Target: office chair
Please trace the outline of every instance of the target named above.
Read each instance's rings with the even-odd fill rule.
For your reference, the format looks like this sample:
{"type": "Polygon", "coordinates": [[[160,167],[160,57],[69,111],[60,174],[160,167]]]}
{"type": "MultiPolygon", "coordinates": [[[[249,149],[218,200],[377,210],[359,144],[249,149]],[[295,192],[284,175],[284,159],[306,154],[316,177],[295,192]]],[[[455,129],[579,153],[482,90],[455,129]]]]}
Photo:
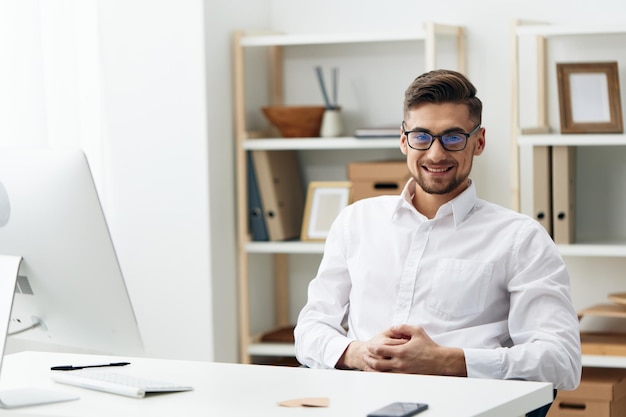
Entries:
{"type": "MultiPolygon", "coordinates": [[[[547,404],[540,408],[530,412],[531,413],[527,413],[525,417],[545,417],[547,414],[552,404],[552,402],[548,404],[547,404]]],[[[557,390],[553,390],[553,400],[555,399],[557,394],[557,390]]]]}

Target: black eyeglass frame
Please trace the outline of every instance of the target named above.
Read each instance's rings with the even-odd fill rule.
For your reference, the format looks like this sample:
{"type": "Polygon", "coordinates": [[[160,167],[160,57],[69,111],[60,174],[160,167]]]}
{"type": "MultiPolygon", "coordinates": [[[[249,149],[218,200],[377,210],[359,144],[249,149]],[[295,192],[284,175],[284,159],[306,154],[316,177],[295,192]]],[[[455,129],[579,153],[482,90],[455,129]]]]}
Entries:
{"type": "Polygon", "coordinates": [[[410,148],[415,150],[422,151],[429,150],[436,139],[440,142],[441,146],[447,151],[452,152],[457,152],[465,150],[469,138],[476,133],[481,127],[481,123],[477,124],[475,128],[469,133],[462,132],[446,133],[439,135],[433,135],[423,130],[417,130],[405,131],[405,121],[402,121],[402,133],[406,136],[407,144],[410,148]],[[428,146],[424,148],[416,148],[411,146],[408,135],[409,133],[413,133],[415,132],[420,132],[430,136],[431,138],[430,142],[428,146]],[[460,149],[448,149],[443,141],[442,137],[448,135],[461,135],[465,136],[465,141],[463,147],[460,149]]]}

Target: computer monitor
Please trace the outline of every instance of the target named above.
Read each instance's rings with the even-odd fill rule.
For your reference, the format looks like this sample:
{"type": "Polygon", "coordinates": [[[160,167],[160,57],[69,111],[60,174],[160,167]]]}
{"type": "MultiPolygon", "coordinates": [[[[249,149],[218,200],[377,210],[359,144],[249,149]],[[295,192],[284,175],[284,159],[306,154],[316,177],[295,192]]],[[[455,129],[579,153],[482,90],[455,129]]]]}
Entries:
{"type": "Polygon", "coordinates": [[[144,351],[136,319],[87,161],[83,152],[79,150],[20,149],[0,149],[0,254],[21,257],[8,333],[9,343],[16,339],[50,348],[46,350],[123,355],[141,355],[144,351]]]}

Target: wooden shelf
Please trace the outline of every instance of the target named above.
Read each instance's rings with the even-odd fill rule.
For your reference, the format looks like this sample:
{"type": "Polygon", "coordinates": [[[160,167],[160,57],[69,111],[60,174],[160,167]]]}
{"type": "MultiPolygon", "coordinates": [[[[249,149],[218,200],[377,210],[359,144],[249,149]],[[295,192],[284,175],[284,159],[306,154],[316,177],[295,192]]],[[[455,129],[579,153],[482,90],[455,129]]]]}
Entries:
{"type": "MultiPolygon", "coordinates": [[[[276,134],[260,126],[258,131],[250,122],[250,108],[270,104],[285,103],[284,52],[303,46],[299,51],[305,54],[333,53],[333,44],[357,44],[389,42],[410,42],[408,50],[414,50],[412,42],[419,45],[415,59],[423,60],[425,72],[440,67],[438,59],[449,54],[442,54],[439,40],[445,37],[456,42],[456,50],[450,52],[456,56],[457,70],[466,73],[465,36],[463,27],[427,22],[410,25],[412,30],[359,33],[305,33],[283,34],[270,31],[260,32],[236,31],[233,38],[234,107],[236,166],[238,245],[237,249],[240,352],[241,362],[250,362],[252,356],[294,356],[293,343],[260,343],[250,334],[254,317],[250,310],[250,298],[258,295],[250,293],[251,261],[256,262],[250,254],[267,254],[273,256],[271,273],[274,277],[274,299],[272,303],[262,304],[264,311],[259,314],[273,315],[276,324],[289,322],[289,291],[290,267],[300,267],[289,264],[292,254],[323,254],[324,242],[275,241],[267,242],[250,242],[248,221],[247,152],[254,150],[276,151],[281,150],[293,150],[305,155],[307,151],[326,151],[331,157],[329,162],[335,168],[360,158],[360,152],[334,152],[339,150],[355,151],[370,150],[375,159],[384,159],[379,150],[390,150],[382,154],[388,154],[396,150],[401,159],[399,126],[397,138],[358,138],[351,136],[332,138],[309,137],[305,138],[288,138],[266,137],[276,134]],[[257,71],[261,68],[260,77],[267,72],[268,97],[260,97],[261,103],[247,104],[246,83],[246,72],[257,71]],[[263,56],[248,48],[267,48],[263,56]],[[332,46],[328,48],[309,48],[308,45],[332,46]]],[[[369,59],[376,59],[376,55],[370,56],[369,48],[356,48],[369,59]]],[[[315,180],[314,175],[308,180],[315,180]]]]}
{"type": "Polygon", "coordinates": [[[322,150],[343,149],[399,149],[400,145],[400,139],[398,135],[398,138],[392,139],[373,139],[358,139],[354,137],[320,138],[291,138],[287,139],[281,138],[272,138],[250,139],[243,141],[243,148],[246,150],[313,150],[318,149],[322,150]]]}
{"type": "MultiPolygon", "coordinates": [[[[592,53],[593,42],[607,48],[606,55],[612,60],[626,34],[626,24],[589,24],[585,22],[566,24],[516,21],[511,40],[515,58],[512,66],[513,84],[513,97],[512,116],[513,126],[512,163],[513,167],[512,188],[515,208],[522,209],[521,199],[530,200],[527,209],[534,215],[536,208],[534,199],[543,199],[545,195],[535,193],[543,184],[532,176],[537,147],[577,147],[582,156],[578,161],[586,169],[595,169],[584,156],[595,154],[591,147],[605,147],[600,154],[613,153],[613,148],[626,147],[626,134],[562,134],[555,125],[558,120],[558,92],[551,75],[556,61],[567,61],[567,47],[576,50],[576,56],[572,55],[572,60],[581,60],[584,53],[592,53]],[[529,193],[522,193],[522,177],[531,178],[529,193]],[[590,43],[578,50],[578,37],[585,37],[590,43]],[[529,80],[534,91],[519,91],[525,84],[529,80]],[[530,120],[538,126],[521,126],[521,120],[530,120]],[[557,114],[552,113],[556,104],[557,114]],[[563,50],[566,55],[559,54],[563,50]]],[[[583,236],[579,234],[573,244],[557,244],[558,250],[568,264],[574,258],[599,257],[626,258],[626,237],[620,228],[612,227],[620,218],[608,220],[606,229],[588,228],[600,236],[583,236]]],[[[626,368],[626,334],[591,332],[581,332],[583,366],[626,368]]],[[[626,317],[626,307],[618,304],[599,304],[579,312],[579,319],[588,316],[608,317],[618,321],[626,317]]],[[[611,202],[608,211],[620,209],[611,202]]],[[[580,259],[588,265],[596,260],[580,259]]],[[[610,277],[617,281],[622,277],[618,274],[610,277]]],[[[592,194],[595,201],[601,198],[596,194],[592,194]]],[[[615,174],[607,168],[607,175],[615,174]]],[[[540,168],[539,179],[544,174],[540,168]]],[[[594,59],[603,59],[594,55],[594,59]]],[[[541,166],[541,158],[537,166],[541,166]]]]}
{"type": "Polygon", "coordinates": [[[626,135],[622,134],[566,134],[555,133],[551,134],[524,134],[519,136],[518,143],[521,146],[622,146],[626,145],[626,135]],[[594,140],[589,140],[592,135],[594,140]]]}
{"type": "Polygon", "coordinates": [[[339,33],[332,34],[322,33],[296,34],[298,33],[287,34],[264,32],[246,32],[241,40],[241,46],[248,47],[281,46],[326,45],[331,44],[363,43],[384,42],[396,42],[422,40],[426,40],[429,35],[429,30],[438,35],[458,36],[460,28],[457,26],[427,23],[422,27],[416,24],[416,30],[408,31],[400,31],[339,33]]]}
{"type": "Polygon", "coordinates": [[[626,243],[620,241],[619,243],[585,243],[563,244],[559,244],[557,247],[562,256],[575,256],[579,257],[583,256],[594,257],[626,257],[626,243]]]}
{"type": "Polygon", "coordinates": [[[626,356],[601,355],[593,354],[582,354],[582,365],[585,367],[598,367],[621,368],[626,368],[626,356]]]}
{"type": "Polygon", "coordinates": [[[584,25],[586,24],[577,25],[569,24],[565,25],[555,24],[534,24],[530,25],[517,26],[516,31],[517,35],[535,35],[547,37],[570,36],[601,35],[626,34],[626,25],[620,24],[598,25],[584,25]]]}
{"type": "Polygon", "coordinates": [[[272,242],[249,242],[245,244],[245,251],[248,253],[273,253],[296,254],[319,254],[323,253],[325,243],[321,242],[283,241],[285,242],[270,241],[272,242]]]}
{"type": "Polygon", "coordinates": [[[355,43],[390,42],[420,40],[424,39],[426,35],[426,31],[421,30],[412,32],[381,33],[374,35],[371,33],[353,33],[331,34],[322,33],[314,34],[246,34],[242,39],[240,44],[244,47],[285,46],[321,45],[355,43]]]}
{"type": "Polygon", "coordinates": [[[295,348],[293,344],[285,343],[252,343],[248,345],[248,354],[252,356],[264,356],[287,357],[295,357],[295,348]]]}

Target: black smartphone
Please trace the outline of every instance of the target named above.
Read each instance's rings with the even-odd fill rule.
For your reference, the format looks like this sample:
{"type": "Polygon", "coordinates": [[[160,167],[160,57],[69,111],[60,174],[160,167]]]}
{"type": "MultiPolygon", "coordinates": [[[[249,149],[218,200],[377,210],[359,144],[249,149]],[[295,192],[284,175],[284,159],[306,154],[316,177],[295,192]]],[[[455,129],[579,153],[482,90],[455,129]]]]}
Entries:
{"type": "Polygon", "coordinates": [[[414,415],[428,408],[428,404],[423,403],[401,402],[394,402],[383,407],[373,412],[368,414],[367,417],[406,417],[414,415]]]}

